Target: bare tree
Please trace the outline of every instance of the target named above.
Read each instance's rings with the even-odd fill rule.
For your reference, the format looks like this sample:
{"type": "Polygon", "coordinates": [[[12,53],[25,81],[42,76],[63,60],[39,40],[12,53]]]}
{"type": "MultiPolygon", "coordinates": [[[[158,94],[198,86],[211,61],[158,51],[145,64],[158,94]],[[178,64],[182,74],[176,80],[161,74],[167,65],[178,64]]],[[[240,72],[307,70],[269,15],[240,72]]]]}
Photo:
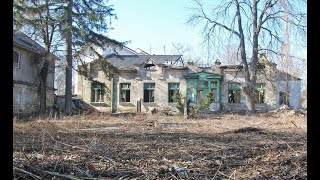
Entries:
{"type": "Polygon", "coordinates": [[[245,83],[242,88],[246,99],[246,105],[249,113],[254,113],[255,109],[254,98],[255,86],[257,78],[258,60],[258,55],[260,51],[268,51],[276,54],[280,53],[281,47],[285,40],[283,36],[284,27],[282,22],[287,22],[291,25],[291,29],[298,34],[305,38],[306,32],[306,13],[304,8],[306,4],[304,0],[299,1],[277,0],[235,0],[221,1],[220,5],[215,5],[210,9],[210,13],[204,8],[205,6],[198,0],[194,0],[196,7],[196,12],[188,20],[189,23],[204,23],[203,34],[207,41],[212,41],[218,38],[223,42],[225,41],[238,42],[243,74],[244,72],[245,83]],[[287,6],[287,12],[288,18],[284,18],[285,11],[284,8],[284,2],[287,6]]]}
{"type": "Polygon", "coordinates": [[[179,42],[172,42],[172,46],[171,53],[173,54],[182,55],[183,61],[186,62],[191,62],[195,64],[197,64],[201,61],[201,57],[195,57],[191,46],[190,45],[179,42]]]}
{"type": "Polygon", "coordinates": [[[225,63],[229,65],[235,65],[241,63],[241,59],[239,55],[239,45],[231,43],[226,43],[228,44],[222,44],[221,47],[222,45],[220,52],[216,52],[219,54],[219,58],[223,64],[224,63],[225,63]]]}
{"type": "Polygon", "coordinates": [[[176,42],[172,42],[173,50],[172,52],[175,54],[181,55],[185,55],[187,52],[191,50],[191,47],[188,45],[182,44],[184,43],[176,42]]]}

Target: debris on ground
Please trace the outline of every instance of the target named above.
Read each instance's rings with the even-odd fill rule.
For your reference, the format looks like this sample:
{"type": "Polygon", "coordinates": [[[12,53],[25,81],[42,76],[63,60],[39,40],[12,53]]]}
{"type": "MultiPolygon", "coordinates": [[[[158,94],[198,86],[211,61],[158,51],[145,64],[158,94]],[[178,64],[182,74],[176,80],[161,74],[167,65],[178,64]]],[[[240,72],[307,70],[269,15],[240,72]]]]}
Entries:
{"type": "Polygon", "coordinates": [[[271,113],[279,113],[290,116],[295,116],[293,115],[299,116],[303,116],[307,115],[307,111],[303,109],[292,109],[288,106],[287,105],[283,105],[277,109],[270,111],[268,112],[271,113]]]}
{"type": "Polygon", "coordinates": [[[80,115],[55,119],[21,121],[13,123],[13,179],[148,179],[307,179],[307,148],[306,117],[298,116],[284,117],[261,114],[254,116],[223,114],[214,114],[201,119],[187,119],[191,123],[197,123],[199,126],[193,126],[174,128],[165,128],[161,129],[154,127],[154,123],[165,122],[180,123],[184,122],[183,117],[178,116],[146,115],[142,114],[133,116],[113,116],[109,114],[93,113],[89,115],[80,115]]]}

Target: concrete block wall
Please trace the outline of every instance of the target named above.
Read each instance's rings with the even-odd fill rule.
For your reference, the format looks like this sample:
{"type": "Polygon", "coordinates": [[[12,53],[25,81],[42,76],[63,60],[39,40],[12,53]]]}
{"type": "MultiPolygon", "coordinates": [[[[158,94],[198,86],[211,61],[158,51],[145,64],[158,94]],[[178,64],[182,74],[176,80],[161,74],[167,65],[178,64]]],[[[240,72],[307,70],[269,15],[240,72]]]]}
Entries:
{"type": "MultiPolygon", "coordinates": [[[[39,98],[38,91],[38,87],[21,84],[14,84],[13,87],[13,112],[14,114],[23,113],[29,113],[38,112],[40,103],[39,98]]],[[[54,90],[47,90],[47,108],[52,107],[53,107],[54,101],[54,90]]]]}

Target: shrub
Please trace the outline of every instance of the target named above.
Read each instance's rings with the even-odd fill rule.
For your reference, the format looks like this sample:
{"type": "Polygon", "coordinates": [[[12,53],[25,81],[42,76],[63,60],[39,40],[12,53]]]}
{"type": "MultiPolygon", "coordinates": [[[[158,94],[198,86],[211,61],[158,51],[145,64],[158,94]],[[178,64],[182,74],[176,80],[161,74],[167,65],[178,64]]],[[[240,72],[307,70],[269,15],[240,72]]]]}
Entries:
{"type": "Polygon", "coordinates": [[[199,110],[203,111],[204,110],[208,108],[209,108],[210,105],[213,101],[213,95],[211,92],[207,94],[204,102],[202,102],[199,108],[199,110]]]}
{"type": "MultiPolygon", "coordinates": [[[[183,99],[184,99],[180,93],[181,92],[177,92],[173,95],[173,99],[177,104],[176,106],[179,111],[180,115],[183,115],[184,113],[184,103],[183,99]]],[[[187,102],[187,113],[188,117],[189,117],[193,118],[196,112],[196,111],[195,107],[191,105],[191,101],[189,99],[187,102]]]]}

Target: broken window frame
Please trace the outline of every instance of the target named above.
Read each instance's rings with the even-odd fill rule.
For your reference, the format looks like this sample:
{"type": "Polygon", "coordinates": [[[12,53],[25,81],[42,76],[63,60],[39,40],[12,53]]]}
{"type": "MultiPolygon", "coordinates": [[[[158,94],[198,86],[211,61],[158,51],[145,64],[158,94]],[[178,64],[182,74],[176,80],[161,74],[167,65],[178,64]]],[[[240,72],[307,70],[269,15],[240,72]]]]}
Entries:
{"type": "Polygon", "coordinates": [[[180,87],[180,83],[168,83],[168,102],[170,103],[174,103],[176,102],[173,97],[175,94],[179,92],[180,87]]]}
{"type": "Polygon", "coordinates": [[[254,101],[256,104],[260,104],[265,103],[265,91],[266,83],[256,83],[255,90],[255,96],[254,101]]]}
{"type": "MultiPolygon", "coordinates": [[[[211,87],[211,83],[207,80],[203,80],[199,79],[197,83],[197,104],[202,104],[203,102],[206,98],[206,94],[208,93],[209,89],[209,83],[211,87]]],[[[203,79],[205,77],[204,75],[203,79]]]]}
{"type": "Polygon", "coordinates": [[[215,103],[219,102],[218,95],[218,81],[210,81],[210,86],[211,90],[210,90],[212,94],[212,102],[216,102],[215,103]]]}
{"type": "Polygon", "coordinates": [[[20,67],[21,53],[21,52],[17,50],[13,50],[13,58],[12,56],[13,62],[13,67],[18,68],[20,67]]]}
{"type": "Polygon", "coordinates": [[[188,87],[187,92],[187,100],[193,103],[196,103],[196,99],[195,94],[196,88],[192,87],[188,87]]]}
{"type": "Polygon", "coordinates": [[[216,78],[212,78],[201,80],[203,79],[188,78],[186,84],[186,94],[187,100],[193,103],[197,104],[201,103],[203,99],[205,99],[207,94],[211,92],[215,96],[211,99],[216,103],[220,103],[220,98],[221,100],[220,93],[220,80],[216,78]]]}
{"type": "Polygon", "coordinates": [[[156,65],[154,64],[148,64],[150,63],[146,64],[145,63],[144,68],[146,70],[156,70],[156,65]]]}
{"type": "Polygon", "coordinates": [[[144,83],[144,91],[143,98],[144,96],[143,101],[145,103],[149,103],[154,102],[155,96],[154,91],[155,93],[155,83],[144,83]]]}
{"type": "Polygon", "coordinates": [[[287,92],[280,91],[279,94],[279,103],[280,107],[282,105],[289,105],[289,96],[287,92]]]}
{"type": "Polygon", "coordinates": [[[120,83],[120,92],[119,90],[120,94],[119,101],[123,103],[127,103],[130,102],[130,95],[131,87],[131,83],[120,83]]]}
{"type": "Polygon", "coordinates": [[[228,84],[228,103],[241,103],[241,85],[240,83],[230,82],[228,84]],[[231,96],[229,95],[232,94],[231,96]]]}
{"type": "Polygon", "coordinates": [[[95,103],[99,103],[104,102],[104,91],[105,93],[104,87],[105,87],[104,83],[96,82],[92,82],[91,85],[91,102],[95,103]]]}
{"type": "Polygon", "coordinates": [[[197,103],[197,96],[196,98],[197,88],[198,78],[190,78],[186,80],[186,93],[187,101],[192,103],[195,104],[197,103]]]}

